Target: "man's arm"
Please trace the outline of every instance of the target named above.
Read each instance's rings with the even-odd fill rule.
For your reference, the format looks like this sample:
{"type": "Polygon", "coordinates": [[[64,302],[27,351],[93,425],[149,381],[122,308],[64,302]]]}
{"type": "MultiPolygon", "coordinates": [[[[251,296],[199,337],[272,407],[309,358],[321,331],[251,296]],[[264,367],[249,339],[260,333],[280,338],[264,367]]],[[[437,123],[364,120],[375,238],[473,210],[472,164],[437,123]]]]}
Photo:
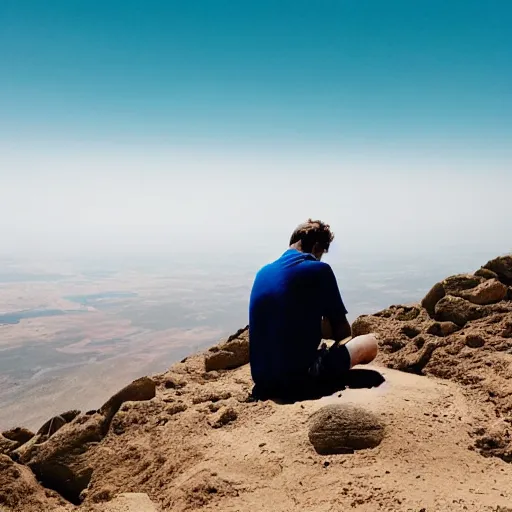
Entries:
{"type": "Polygon", "coordinates": [[[322,307],[322,316],[329,321],[331,328],[331,337],[336,341],[340,341],[351,336],[351,327],[346,316],[347,312],[340,293],[336,279],[331,267],[327,264],[323,264],[322,279],[322,284],[320,288],[322,307]]]}

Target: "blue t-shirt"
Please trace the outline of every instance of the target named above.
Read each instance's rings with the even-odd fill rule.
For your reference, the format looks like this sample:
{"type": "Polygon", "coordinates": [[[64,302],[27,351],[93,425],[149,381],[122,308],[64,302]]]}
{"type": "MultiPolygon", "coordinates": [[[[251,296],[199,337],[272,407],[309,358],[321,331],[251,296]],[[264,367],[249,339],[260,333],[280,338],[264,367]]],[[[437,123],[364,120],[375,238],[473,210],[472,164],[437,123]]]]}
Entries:
{"type": "Polygon", "coordinates": [[[301,252],[295,249],[288,249],[279,259],[263,267],[256,275],[250,296],[249,317],[250,361],[252,377],[257,386],[266,387],[279,387],[304,378],[315,359],[318,347],[322,337],[321,321],[324,316],[332,323],[341,315],[346,315],[347,311],[342,300],[334,273],[329,265],[316,259],[312,254],[301,252]]]}

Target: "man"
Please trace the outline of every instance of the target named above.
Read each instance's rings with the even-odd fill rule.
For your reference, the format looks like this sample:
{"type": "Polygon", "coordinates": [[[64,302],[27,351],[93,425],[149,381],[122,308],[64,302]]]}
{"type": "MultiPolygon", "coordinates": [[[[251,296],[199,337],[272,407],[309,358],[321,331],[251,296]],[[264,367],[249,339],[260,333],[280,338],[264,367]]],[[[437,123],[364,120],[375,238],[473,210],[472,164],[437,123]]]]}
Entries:
{"type": "Polygon", "coordinates": [[[255,386],[252,394],[258,399],[272,398],[290,401],[312,398],[335,392],[344,374],[353,366],[371,362],[377,354],[377,340],[373,334],[356,337],[344,344],[339,342],[351,336],[351,328],[346,316],[347,312],[340,294],[335,276],[330,266],[320,260],[335,237],[329,225],[317,220],[309,219],[306,223],[299,225],[291,235],[289,247],[279,259],[265,266],[257,273],[250,296],[249,317],[250,359],[251,371],[255,386]],[[318,350],[322,338],[334,339],[336,343],[329,349],[318,350]]]}

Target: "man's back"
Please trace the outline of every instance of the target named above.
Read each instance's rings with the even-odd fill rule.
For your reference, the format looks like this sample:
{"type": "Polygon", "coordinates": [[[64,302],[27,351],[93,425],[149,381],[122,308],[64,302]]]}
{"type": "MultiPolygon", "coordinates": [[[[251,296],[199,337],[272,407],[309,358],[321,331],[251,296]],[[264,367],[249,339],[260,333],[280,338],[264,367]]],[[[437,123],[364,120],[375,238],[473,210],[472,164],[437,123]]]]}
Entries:
{"type": "Polygon", "coordinates": [[[321,329],[322,316],[328,318],[341,314],[346,314],[346,310],[341,299],[335,278],[330,266],[320,261],[310,253],[304,253],[292,248],[287,250],[278,260],[264,267],[258,272],[251,291],[249,314],[251,373],[256,386],[263,388],[278,388],[298,382],[307,375],[308,370],[315,358],[322,334],[321,329]]]}

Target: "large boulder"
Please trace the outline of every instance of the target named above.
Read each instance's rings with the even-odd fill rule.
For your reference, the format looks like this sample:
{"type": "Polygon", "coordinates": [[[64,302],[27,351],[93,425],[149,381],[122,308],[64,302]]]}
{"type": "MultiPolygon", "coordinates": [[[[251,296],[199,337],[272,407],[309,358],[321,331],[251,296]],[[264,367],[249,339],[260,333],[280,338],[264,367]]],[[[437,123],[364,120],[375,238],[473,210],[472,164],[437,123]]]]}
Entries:
{"type": "Polygon", "coordinates": [[[16,442],[21,445],[27,442],[34,436],[33,432],[23,427],[17,427],[6,431],[2,432],[3,437],[16,442]]]}
{"type": "Polygon", "coordinates": [[[462,298],[449,295],[447,295],[438,302],[435,307],[435,318],[440,321],[450,321],[461,327],[462,327],[469,321],[481,318],[488,312],[483,306],[476,305],[462,298]]]}
{"type": "Polygon", "coordinates": [[[229,337],[226,342],[211,348],[205,356],[205,368],[207,372],[211,371],[233,369],[249,363],[249,335],[248,326],[240,330],[234,335],[229,337]]]}
{"type": "Polygon", "coordinates": [[[29,441],[34,437],[33,433],[27,429],[21,427],[17,427],[3,432],[0,436],[0,454],[9,455],[15,451],[15,450],[29,441]]]}
{"type": "Polygon", "coordinates": [[[436,304],[447,294],[442,283],[436,283],[429,291],[426,295],[421,302],[422,307],[426,309],[430,317],[434,318],[436,304]]]}
{"type": "Polygon", "coordinates": [[[105,416],[107,429],[110,422],[121,406],[124,402],[133,401],[144,401],[152,399],[156,396],[156,385],[155,381],[148,377],[143,377],[134,381],[122,389],[114,395],[100,408],[99,412],[105,416]]]}
{"type": "Polygon", "coordinates": [[[354,337],[367,334],[374,332],[375,329],[378,322],[376,317],[367,315],[361,315],[353,322],[351,328],[352,332],[352,336],[354,337]]]}
{"type": "Polygon", "coordinates": [[[486,280],[482,277],[470,274],[458,274],[448,277],[442,281],[443,286],[447,295],[458,295],[460,292],[474,288],[486,280]]]}
{"type": "Polygon", "coordinates": [[[385,428],[378,417],[362,408],[346,404],[333,404],[322,407],[310,417],[309,439],[317,453],[324,455],[347,453],[351,453],[356,450],[372,448],[380,444],[384,436],[385,428]]]}
{"type": "Polygon", "coordinates": [[[505,299],[507,295],[508,289],[505,285],[496,279],[489,279],[475,287],[468,290],[465,290],[459,293],[459,296],[477,305],[486,305],[499,302],[505,299]]]}
{"type": "Polygon", "coordinates": [[[487,269],[495,273],[503,284],[510,286],[512,285],[512,255],[506,255],[494,259],[485,264],[483,268],[487,269]]]}

